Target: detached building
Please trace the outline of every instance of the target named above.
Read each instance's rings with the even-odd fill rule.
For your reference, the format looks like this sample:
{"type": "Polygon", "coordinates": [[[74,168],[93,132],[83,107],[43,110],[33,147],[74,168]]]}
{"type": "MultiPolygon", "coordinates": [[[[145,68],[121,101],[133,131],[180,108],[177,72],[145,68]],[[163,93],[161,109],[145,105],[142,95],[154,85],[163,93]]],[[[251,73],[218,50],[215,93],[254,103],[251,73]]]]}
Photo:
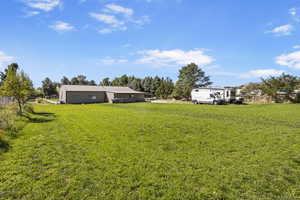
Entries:
{"type": "Polygon", "coordinates": [[[141,102],[145,102],[144,92],[135,91],[128,87],[101,86],[69,85],[62,85],[59,92],[59,98],[62,103],[71,104],[79,104],[98,103],[102,103],[106,102],[113,103],[122,103],[141,102]]]}

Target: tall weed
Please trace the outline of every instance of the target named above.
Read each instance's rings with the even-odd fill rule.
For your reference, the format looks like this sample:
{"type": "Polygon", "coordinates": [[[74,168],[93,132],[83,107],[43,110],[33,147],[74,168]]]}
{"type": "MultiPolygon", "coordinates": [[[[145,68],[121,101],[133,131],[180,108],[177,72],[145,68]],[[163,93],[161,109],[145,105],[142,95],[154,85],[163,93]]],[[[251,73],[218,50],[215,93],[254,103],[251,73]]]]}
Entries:
{"type": "Polygon", "coordinates": [[[17,114],[15,107],[1,107],[0,110],[0,133],[4,134],[15,135],[17,132],[16,120],[17,116],[16,114],[17,114]]]}

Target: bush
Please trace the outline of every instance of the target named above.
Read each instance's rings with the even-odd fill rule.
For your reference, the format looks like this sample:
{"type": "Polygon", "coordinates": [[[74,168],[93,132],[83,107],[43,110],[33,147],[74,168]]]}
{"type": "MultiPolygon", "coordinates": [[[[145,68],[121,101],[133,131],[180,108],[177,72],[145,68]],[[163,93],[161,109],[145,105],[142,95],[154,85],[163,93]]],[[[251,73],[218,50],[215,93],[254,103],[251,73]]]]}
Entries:
{"type": "Polygon", "coordinates": [[[36,103],[41,104],[48,104],[48,102],[43,98],[37,98],[36,101],[36,103]]]}
{"type": "Polygon", "coordinates": [[[300,93],[299,91],[296,95],[295,100],[294,98],[294,103],[300,103],[300,93]]]}
{"type": "Polygon", "coordinates": [[[8,108],[0,108],[0,131],[2,134],[6,134],[7,133],[11,135],[15,135],[17,131],[16,120],[16,112],[14,108],[12,107],[8,108]]]}
{"type": "MultiPolygon", "coordinates": [[[[3,136],[5,135],[5,131],[0,129],[0,144],[1,144],[1,143],[3,140],[3,136]]],[[[0,145],[0,146],[1,146],[1,145],[0,145]]]]}
{"type": "Polygon", "coordinates": [[[34,110],[33,106],[30,104],[25,104],[23,107],[24,112],[32,114],[36,113],[34,111],[34,110]]]}
{"type": "Polygon", "coordinates": [[[38,104],[43,103],[43,99],[41,98],[37,98],[36,101],[36,103],[40,103],[38,104]]]}

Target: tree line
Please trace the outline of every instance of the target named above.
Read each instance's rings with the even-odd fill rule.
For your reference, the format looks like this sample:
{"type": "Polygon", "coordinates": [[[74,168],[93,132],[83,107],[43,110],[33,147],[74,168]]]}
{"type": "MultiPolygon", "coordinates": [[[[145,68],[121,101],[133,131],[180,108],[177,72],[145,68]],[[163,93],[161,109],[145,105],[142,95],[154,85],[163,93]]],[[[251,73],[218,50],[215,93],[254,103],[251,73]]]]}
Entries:
{"type": "MultiPolygon", "coordinates": [[[[64,76],[60,82],[53,81],[49,78],[45,78],[42,82],[42,88],[36,89],[35,91],[31,80],[27,74],[19,68],[18,64],[12,63],[2,72],[0,72],[0,96],[9,96],[14,98],[18,105],[20,114],[22,112],[22,108],[29,98],[29,97],[41,95],[48,96],[57,95],[58,89],[61,85],[89,85],[112,86],[126,86],[138,91],[145,92],[148,97],[184,99],[186,100],[190,99],[191,91],[194,88],[203,87],[211,85],[210,77],[206,75],[204,71],[194,63],[188,64],[180,69],[178,75],[178,80],[175,82],[171,79],[167,77],[161,77],[157,76],[153,77],[138,78],[134,76],[122,75],[111,80],[108,78],[103,78],[98,84],[93,80],[88,80],[86,76],[82,75],[79,75],[70,79],[64,76]]],[[[260,83],[252,83],[244,87],[243,92],[246,93],[257,90],[270,97],[276,102],[280,102],[282,98],[286,101],[297,103],[300,103],[300,77],[283,73],[279,77],[271,76],[267,78],[263,78],[260,83]]]]}
{"type": "Polygon", "coordinates": [[[82,75],[79,75],[75,77],[69,78],[65,76],[58,82],[52,81],[48,77],[43,80],[41,89],[44,95],[47,96],[57,95],[57,89],[62,85],[89,85],[96,86],[94,85],[107,86],[125,86],[137,91],[145,92],[148,97],[156,97],[166,99],[172,97],[178,99],[190,99],[191,90],[196,87],[207,86],[212,84],[209,76],[206,76],[204,71],[195,64],[192,63],[188,65],[183,67],[179,70],[178,81],[174,82],[171,78],[167,77],[161,77],[157,76],[153,77],[149,76],[143,78],[139,78],[134,76],[122,75],[124,76],[117,77],[111,80],[107,77],[102,79],[98,84],[93,80],[88,80],[86,76],[82,75]]]}

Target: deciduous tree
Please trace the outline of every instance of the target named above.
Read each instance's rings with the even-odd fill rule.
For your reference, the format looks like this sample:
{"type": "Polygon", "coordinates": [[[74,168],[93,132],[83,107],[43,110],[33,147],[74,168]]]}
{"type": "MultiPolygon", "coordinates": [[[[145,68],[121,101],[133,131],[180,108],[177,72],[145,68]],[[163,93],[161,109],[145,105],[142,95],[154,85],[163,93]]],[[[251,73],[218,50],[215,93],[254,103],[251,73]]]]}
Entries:
{"type": "Polygon", "coordinates": [[[57,85],[58,87],[57,83],[53,82],[50,78],[46,77],[42,82],[43,95],[44,94],[46,96],[57,95],[57,85]]]}
{"type": "Polygon", "coordinates": [[[71,82],[66,76],[62,76],[64,77],[61,79],[61,85],[70,85],[71,83],[71,82]]]}
{"type": "Polygon", "coordinates": [[[276,102],[278,101],[279,93],[280,92],[284,92],[285,94],[285,100],[293,101],[294,100],[292,96],[292,95],[299,85],[299,77],[291,75],[285,74],[283,72],[283,74],[277,77],[271,76],[268,78],[262,78],[262,82],[261,89],[263,92],[264,93],[271,97],[276,102]]]}
{"type": "Polygon", "coordinates": [[[19,66],[15,63],[8,66],[5,80],[4,81],[0,88],[0,93],[2,94],[0,95],[13,97],[16,101],[18,105],[19,110],[19,114],[23,114],[23,106],[26,102],[27,101],[29,96],[33,93],[33,85],[28,75],[26,75],[23,71],[19,72],[18,71],[19,66]]]}
{"type": "Polygon", "coordinates": [[[101,86],[110,86],[111,84],[110,79],[107,77],[103,79],[102,80],[100,83],[101,86]]]}
{"type": "Polygon", "coordinates": [[[4,71],[5,72],[0,72],[0,85],[4,82],[7,76],[8,71],[8,67],[12,68],[13,70],[17,71],[19,67],[17,63],[13,63],[9,65],[4,71]]]}

